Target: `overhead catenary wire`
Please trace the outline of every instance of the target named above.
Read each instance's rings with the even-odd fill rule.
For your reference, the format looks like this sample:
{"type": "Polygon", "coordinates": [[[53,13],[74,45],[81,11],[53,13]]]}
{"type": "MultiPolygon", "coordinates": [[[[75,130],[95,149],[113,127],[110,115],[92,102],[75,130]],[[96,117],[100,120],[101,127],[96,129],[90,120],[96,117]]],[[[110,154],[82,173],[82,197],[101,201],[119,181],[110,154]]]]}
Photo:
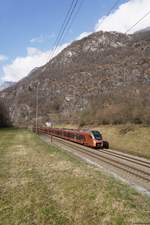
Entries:
{"type": "Polygon", "coordinates": [[[106,16],[110,16],[109,15],[116,7],[120,1],[121,0],[119,0],[115,1],[115,2],[108,12],[107,12],[106,16]]]}
{"type": "Polygon", "coordinates": [[[56,46],[59,39],[61,35],[65,25],[68,17],[72,8],[74,4],[75,0],[72,0],[72,1],[69,8],[67,12],[64,20],[60,28],[60,30],[55,41],[53,45],[56,46]]]}
{"type": "Polygon", "coordinates": [[[53,51],[52,52],[51,57],[49,58],[53,58],[53,56],[54,56],[57,49],[61,41],[68,26],[69,25],[75,10],[78,4],[79,0],[73,0],[71,5],[66,15],[65,19],[58,35],[56,40],[57,40],[55,44],[56,44],[53,51]]]}
{"type": "Polygon", "coordinates": [[[58,39],[55,48],[54,46],[54,50],[52,54],[52,55],[51,59],[52,58],[57,50],[58,47],[63,38],[66,31],[67,27],[71,20],[71,18],[75,10],[75,9],[77,6],[79,0],[76,0],[75,5],[74,3],[72,10],[71,8],[70,14],[67,19],[65,26],[64,26],[60,35],[58,39]]]}
{"type": "Polygon", "coordinates": [[[126,34],[131,30],[139,23],[144,19],[150,14],[150,9],[147,13],[134,24],[124,33],[126,34]]]}
{"type": "Polygon", "coordinates": [[[111,13],[116,7],[120,1],[121,0],[119,0],[115,1],[115,2],[110,9],[106,14],[104,18],[105,19],[102,19],[99,25],[103,25],[101,24],[105,21],[106,17],[108,17],[111,13]]]}
{"type": "MultiPolygon", "coordinates": [[[[71,20],[70,24],[66,32],[67,34],[68,31],[68,29],[69,31],[72,25],[80,10],[85,0],[82,0],[78,6],[78,7],[74,15],[71,20]]],[[[62,38],[62,40],[63,40],[63,39],[62,38]]]]}

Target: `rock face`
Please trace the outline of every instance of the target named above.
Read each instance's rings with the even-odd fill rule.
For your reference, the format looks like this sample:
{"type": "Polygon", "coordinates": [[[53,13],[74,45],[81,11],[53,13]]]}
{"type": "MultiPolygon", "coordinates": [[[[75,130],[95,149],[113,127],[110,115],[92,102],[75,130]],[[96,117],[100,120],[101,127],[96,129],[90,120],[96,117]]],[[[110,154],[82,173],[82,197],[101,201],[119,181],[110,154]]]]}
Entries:
{"type": "Polygon", "coordinates": [[[15,83],[16,82],[11,82],[7,81],[3,83],[0,85],[0,91],[1,91],[5,89],[14,85],[15,83]]]}
{"type": "Polygon", "coordinates": [[[106,121],[112,115],[122,119],[126,117],[125,122],[131,120],[130,112],[132,111],[132,115],[136,120],[142,118],[141,122],[144,120],[148,122],[148,108],[150,101],[150,31],[143,31],[132,35],[127,35],[114,32],[100,32],[94,33],[87,37],[74,42],[44,66],[35,69],[26,77],[13,86],[8,88],[0,93],[0,97],[4,99],[9,109],[11,120],[15,126],[27,126],[35,124],[36,106],[36,95],[38,90],[38,117],[39,123],[44,123],[47,121],[78,120],[82,117],[86,118],[87,114],[102,122],[106,121]],[[123,108],[128,110],[122,110],[123,108]],[[146,118],[145,112],[146,109],[146,118]]]}

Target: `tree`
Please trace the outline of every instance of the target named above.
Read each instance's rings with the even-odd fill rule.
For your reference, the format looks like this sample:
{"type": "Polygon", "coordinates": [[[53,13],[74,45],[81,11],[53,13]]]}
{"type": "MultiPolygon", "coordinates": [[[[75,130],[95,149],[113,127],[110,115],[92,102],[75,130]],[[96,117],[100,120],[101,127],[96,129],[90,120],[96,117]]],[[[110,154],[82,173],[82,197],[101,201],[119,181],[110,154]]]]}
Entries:
{"type": "Polygon", "coordinates": [[[3,100],[1,98],[0,101],[0,127],[10,127],[11,125],[10,117],[9,116],[9,112],[3,100]]]}

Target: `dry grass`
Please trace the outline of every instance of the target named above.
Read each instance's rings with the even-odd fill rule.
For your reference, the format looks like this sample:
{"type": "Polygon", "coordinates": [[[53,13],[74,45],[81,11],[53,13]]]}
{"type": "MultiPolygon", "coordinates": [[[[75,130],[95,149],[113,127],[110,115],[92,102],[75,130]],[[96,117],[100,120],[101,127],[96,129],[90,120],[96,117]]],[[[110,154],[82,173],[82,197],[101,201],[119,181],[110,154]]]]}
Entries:
{"type": "Polygon", "coordinates": [[[126,125],[103,125],[95,128],[102,132],[105,139],[109,141],[110,145],[110,148],[125,152],[144,157],[150,159],[150,126],[148,127],[141,125],[128,124],[126,125]]]}
{"type": "Polygon", "coordinates": [[[95,168],[75,159],[58,149],[51,147],[44,143],[35,135],[27,131],[21,130],[0,130],[0,225],[28,225],[32,224],[41,225],[114,225],[126,225],[138,222],[150,222],[150,215],[148,211],[150,208],[150,198],[142,196],[130,188],[120,182],[116,182],[113,178],[109,178],[102,174],[95,168]]]}

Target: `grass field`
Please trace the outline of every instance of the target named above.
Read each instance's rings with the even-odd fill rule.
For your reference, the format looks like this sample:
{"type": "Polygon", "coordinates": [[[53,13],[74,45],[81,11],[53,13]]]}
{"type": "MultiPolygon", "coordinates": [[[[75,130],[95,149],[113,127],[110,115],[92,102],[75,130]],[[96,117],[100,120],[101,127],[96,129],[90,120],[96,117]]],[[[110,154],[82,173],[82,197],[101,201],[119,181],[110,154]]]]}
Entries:
{"type": "Polygon", "coordinates": [[[142,195],[118,181],[101,173],[97,168],[80,161],[67,154],[61,150],[49,146],[40,140],[39,137],[26,130],[15,130],[0,130],[0,225],[131,225],[137,223],[150,223],[150,198],[142,195]]]}

